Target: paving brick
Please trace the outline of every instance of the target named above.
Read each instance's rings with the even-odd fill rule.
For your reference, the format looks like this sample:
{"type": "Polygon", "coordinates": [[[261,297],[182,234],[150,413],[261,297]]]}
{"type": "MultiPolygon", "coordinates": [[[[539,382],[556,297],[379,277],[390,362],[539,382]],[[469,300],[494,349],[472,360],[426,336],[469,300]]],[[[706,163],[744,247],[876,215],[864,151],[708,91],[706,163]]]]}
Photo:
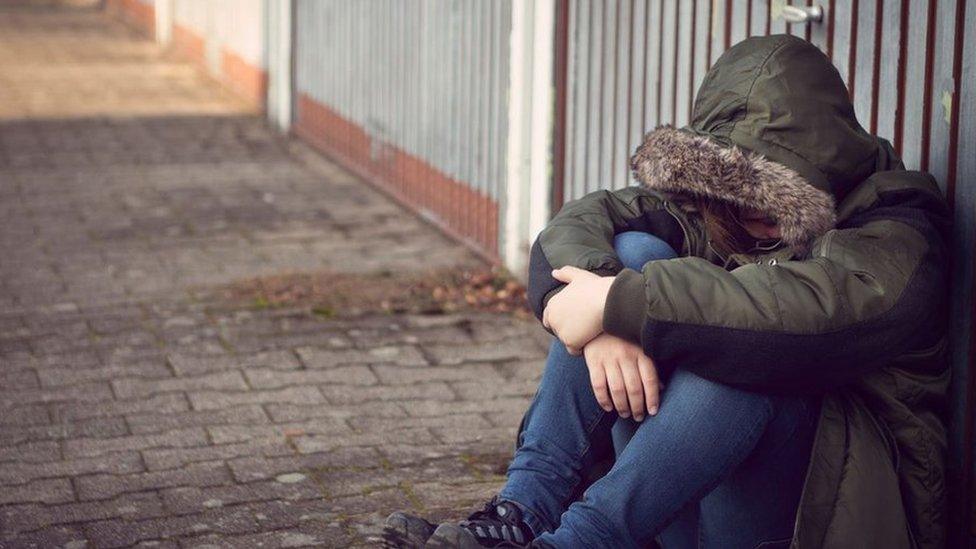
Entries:
{"type": "Polygon", "coordinates": [[[354,392],[343,386],[325,385],[320,387],[321,394],[331,403],[339,405],[346,404],[357,404],[370,401],[405,401],[413,399],[438,399],[451,400],[455,399],[455,393],[448,385],[442,382],[430,382],[408,385],[373,386],[361,387],[354,392]]]}
{"type": "Polygon", "coordinates": [[[75,402],[94,402],[110,400],[114,397],[108,383],[86,383],[66,387],[11,390],[0,390],[0,409],[34,403],[44,403],[64,401],[75,402]]]}
{"type": "Polygon", "coordinates": [[[191,536],[210,533],[215,533],[221,536],[234,534],[253,533],[258,531],[258,525],[253,515],[248,509],[232,507],[205,511],[194,515],[172,516],[151,520],[157,524],[159,535],[164,538],[174,538],[191,536]]]}
{"type": "Polygon", "coordinates": [[[249,441],[238,443],[189,448],[177,448],[149,449],[142,452],[144,461],[148,470],[153,471],[178,468],[190,463],[199,462],[224,460],[238,457],[261,456],[279,456],[292,454],[294,451],[285,440],[267,440],[263,441],[249,441]]]}
{"type": "Polygon", "coordinates": [[[394,347],[406,345],[416,345],[446,343],[460,343],[471,342],[470,334],[465,324],[451,324],[451,325],[431,327],[426,329],[416,328],[406,328],[395,330],[368,327],[349,329],[347,333],[357,348],[365,348],[377,346],[389,346],[394,347]]]}
{"type": "Polygon", "coordinates": [[[538,382],[533,380],[512,379],[489,385],[473,380],[456,381],[451,382],[451,386],[457,393],[461,399],[482,399],[494,397],[498,398],[515,396],[530,397],[535,394],[538,387],[538,382]]]}
{"type": "Polygon", "coordinates": [[[31,369],[17,369],[8,371],[0,370],[0,386],[9,389],[18,389],[37,388],[39,384],[37,372],[31,369]]]}
{"type": "Polygon", "coordinates": [[[41,384],[47,387],[65,386],[94,381],[110,380],[117,377],[157,378],[167,378],[172,376],[172,372],[161,361],[155,362],[146,361],[92,368],[76,368],[72,367],[40,369],[37,374],[41,384]]]}
{"type": "Polygon", "coordinates": [[[114,497],[124,493],[182,486],[191,486],[204,487],[225,484],[230,481],[230,475],[226,466],[220,462],[191,463],[180,469],[147,472],[125,475],[111,475],[99,474],[76,477],[75,484],[80,500],[96,500],[114,497]]]}
{"type": "Polygon", "coordinates": [[[363,416],[371,417],[375,416],[384,417],[402,417],[404,413],[404,406],[398,403],[373,401],[360,404],[349,404],[340,406],[328,405],[317,405],[303,406],[288,404],[268,404],[264,406],[274,423],[296,422],[319,418],[349,418],[363,416]]]}
{"type": "Polygon", "coordinates": [[[211,410],[250,404],[277,403],[305,404],[326,403],[323,395],[317,388],[308,386],[295,386],[276,390],[269,390],[242,392],[218,392],[210,391],[192,392],[188,395],[194,410],[211,410]]]}
{"type": "MultiPolygon", "coordinates": [[[[420,444],[406,439],[391,440],[378,449],[388,463],[397,466],[429,461],[435,459],[454,456],[459,457],[463,455],[472,455],[471,448],[457,444],[448,444],[438,441],[420,444]]],[[[509,449],[514,448],[514,443],[509,441],[509,449]]]]}
{"type": "Polygon", "coordinates": [[[132,522],[119,519],[113,519],[88,523],[84,525],[85,536],[94,542],[95,546],[101,548],[115,548],[132,546],[138,542],[145,540],[152,540],[160,537],[161,530],[159,522],[149,521],[132,522]]]}
{"type": "Polygon", "coordinates": [[[352,364],[366,364],[387,363],[405,366],[423,366],[429,363],[416,347],[410,346],[386,346],[368,349],[322,349],[314,347],[299,348],[297,352],[303,363],[307,368],[315,369],[334,368],[340,366],[352,364]]]}
{"type": "Polygon", "coordinates": [[[126,416],[126,421],[132,433],[137,434],[158,433],[174,429],[193,427],[203,427],[215,425],[236,424],[256,425],[270,422],[268,416],[260,406],[251,405],[234,407],[209,411],[193,411],[156,414],[156,413],[132,415],[126,416]]]}
{"type": "Polygon", "coordinates": [[[55,404],[51,405],[52,417],[59,422],[70,422],[93,418],[110,417],[151,412],[162,414],[171,414],[189,410],[189,401],[184,394],[170,393],[140,399],[123,401],[110,401],[94,403],[75,403],[55,404]]]}
{"type": "Polygon", "coordinates": [[[216,356],[202,356],[188,355],[177,352],[169,355],[169,361],[177,375],[184,376],[193,376],[217,371],[235,369],[249,370],[253,368],[268,368],[274,370],[293,370],[300,366],[296,355],[290,351],[268,351],[252,354],[247,354],[239,356],[226,355],[216,356]]]}
{"type": "Polygon", "coordinates": [[[85,534],[79,527],[72,525],[66,525],[46,528],[26,533],[0,533],[0,543],[4,548],[19,549],[32,549],[62,547],[68,549],[82,549],[88,547],[85,534]]]}
{"type": "Polygon", "coordinates": [[[449,365],[467,362],[493,362],[513,360],[541,358],[545,355],[538,342],[532,338],[524,337],[504,340],[504,345],[492,340],[484,343],[466,344],[428,345],[424,348],[437,364],[449,365]]]}
{"type": "Polygon", "coordinates": [[[522,361],[514,361],[497,364],[497,366],[509,379],[530,381],[538,384],[544,369],[545,363],[545,358],[522,361]]]}
{"type": "Polygon", "coordinates": [[[336,547],[353,548],[355,539],[339,520],[335,520],[325,524],[310,521],[302,526],[292,529],[286,529],[236,536],[215,535],[203,536],[180,542],[182,547],[199,549],[249,547],[273,548],[328,547],[336,547]]]}
{"type": "Polygon", "coordinates": [[[388,488],[376,488],[365,494],[331,497],[325,504],[328,510],[329,515],[354,515],[370,515],[387,509],[423,512],[414,503],[414,498],[407,495],[407,491],[412,491],[408,487],[406,491],[399,486],[388,488]]]}
{"type": "Polygon", "coordinates": [[[83,458],[39,463],[31,463],[19,462],[6,465],[0,469],[0,485],[13,485],[25,483],[35,479],[59,477],[75,477],[81,475],[96,473],[122,474],[143,471],[143,466],[138,454],[132,453],[125,454],[114,454],[110,457],[83,458]]]}
{"type": "Polygon", "coordinates": [[[322,452],[303,455],[297,455],[268,458],[242,458],[228,461],[227,464],[232,471],[236,481],[240,483],[278,479],[280,475],[301,474],[300,483],[315,483],[310,471],[316,469],[328,469],[353,466],[374,468],[381,466],[380,455],[371,448],[342,448],[329,452],[322,452]]]}
{"type": "Polygon", "coordinates": [[[462,460],[458,458],[448,458],[426,463],[414,468],[402,467],[395,469],[331,469],[318,472],[317,477],[327,490],[330,498],[334,498],[369,494],[377,490],[397,487],[402,482],[407,479],[416,480],[438,480],[447,477],[469,481],[478,480],[468,472],[462,460]]]}
{"type": "Polygon", "coordinates": [[[291,442],[298,451],[304,454],[309,454],[321,452],[332,452],[343,449],[349,449],[383,447],[390,444],[406,443],[413,444],[437,444],[441,442],[427,427],[405,427],[392,431],[369,432],[350,435],[340,438],[332,436],[297,436],[292,438],[291,442]]]}
{"type": "Polygon", "coordinates": [[[481,507],[483,503],[491,499],[500,489],[503,483],[500,478],[486,481],[460,484],[452,484],[436,482],[427,482],[414,484],[412,492],[418,496],[420,505],[434,517],[450,518],[456,520],[461,519],[465,515],[481,507]],[[445,509],[451,510],[446,516],[432,511],[445,509]]]}
{"type": "Polygon", "coordinates": [[[449,444],[474,442],[479,443],[487,441],[514,441],[517,434],[518,423],[513,425],[501,427],[494,427],[473,431],[468,429],[455,427],[436,427],[431,429],[440,440],[449,444]]]}
{"type": "Polygon", "coordinates": [[[62,458],[60,442],[52,440],[37,441],[32,440],[20,444],[0,447],[0,462],[7,462],[16,461],[31,462],[54,461],[62,458]]]}
{"type": "Polygon", "coordinates": [[[416,417],[434,417],[454,414],[475,413],[484,413],[490,417],[494,413],[512,412],[521,416],[531,403],[531,399],[526,397],[503,397],[498,398],[454,400],[414,400],[401,404],[408,415],[416,417]]]}
{"type": "Polygon", "coordinates": [[[475,433],[486,428],[490,428],[491,424],[483,415],[474,413],[466,414],[450,414],[441,416],[417,418],[362,417],[353,418],[347,421],[353,428],[362,433],[378,433],[390,431],[394,432],[406,428],[446,428],[471,431],[475,433]]]}
{"type": "Polygon", "coordinates": [[[24,426],[50,424],[51,420],[50,415],[45,405],[28,405],[24,406],[18,406],[4,411],[0,416],[0,426],[24,426]]]}
{"type": "Polygon", "coordinates": [[[315,420],[304,422],[270,425],[225,425],[208,427],[208,433],[215,444],[224,444],[245,441],[283,440],[287,437],[309,435],[340,435],[352,432],[347,423],[343,419],[325,418],[320,418],[315,420]]]}
{"type": "Polygon", "coordinates": [[[41,479],[14,486],[7,486],[0,493],[0,505],[15,503],[40,503],[51,504],[69,502],[75,499],[70,480],[66,478],[56,478],[54,479],[41,479]]]}
{"type": "Polygon", "coordinates": [[[383,383],[393,385],[441,381],[473,381],[481,384],[490,391],[492,385],[504,380],[499,371],[489,364],[459,364],[450,366],[417,368],[407,368],[400,366],[391,366],[377,365],[372,367],[383,383]]]}
{"type": "Polygon", "coordinates": [[[8,528],[21,531],[28,531],[51,525],[84,522],[113,518],[124,518],[128,520],[144,519],[163,515],[163,507],[159,496],[153,492],[128,494],[104,501],[71,503],[51,506],[25,505],[8,507],[0,511],[8,528]]]}
{"type": "Polygon", "coordinates": [[[195,513],[243,503],[274,501],[289,502],[321,498],[323,494],[314,482],[283,483],[271,480],[212,487],[203,489],[194,487],[166,489],[160,493],[169,513],[174,514],[195,513]]]}
{"type": "Polygon", "coordinates": [[[127,428],[122,418],[93,418],[72,422],[62,422],[39,425],[17,426],[5,426],[0,429],[0,443],[7,445],[21,444],[22,442],[52,439],[61,440],[82,437],[102,438],[117,437],[127,434],[127,428]]]}
{"type": "Polygon", "coordinates": [[[193,447],[207,445],[209,441],[205,430],[201,428],[190,428],[167,431],[159,433],[142,434],[123,437],[101,439],[85,438],[70,439],[64,442],[64,453],[67,458],[88,457],[124,451],[133,451],[159,447],[193,447]]]}
{"type": "Polygon", "coordinates": [[[299,370],[285,372],[265,369],[249,370],[245,372],[245,376],[251,386],[257,389],[272,389],[289,386],[325,384],[352,385],[372,385],[380,381],[368,366],[343,366],[322,370],[299,370]]]}
{"type": "Polygon", "coordinates": [[[112,381],[112,387],[120,399],[127,399],[144,397],[159,393],[195,390],[246,390],[247,386],[241,374],[235,371],[227,371],[200,376],[153,380],[145,380],[132,378],[116,379],[112,381]]]}

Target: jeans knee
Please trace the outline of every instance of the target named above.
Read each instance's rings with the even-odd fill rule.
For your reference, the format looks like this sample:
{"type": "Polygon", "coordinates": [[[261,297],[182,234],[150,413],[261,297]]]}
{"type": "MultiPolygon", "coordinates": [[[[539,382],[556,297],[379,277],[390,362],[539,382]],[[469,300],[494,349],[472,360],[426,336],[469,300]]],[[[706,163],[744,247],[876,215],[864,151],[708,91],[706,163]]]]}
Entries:
{"type": "Polygon", "coordinates": [[[614,239],[614,248],[619,258],[626,268],[639,270],[649,261],[660,259],[668,259],[677,257],[677,253],[668,243],[652,234],[640,231],[629,231],[617,234],[614,239]]]}
{"type": "Polygon", "coordinates": [[[706,379],[694,373],[679,368],[675,370],[668,382],[663,398],[662,408],[668,405],[670,400],[671,406],[682,406],[686,401],[693,407],[705,405],[716,407],[726,406],[731,410],[748,411],[766,416],[771,416],[773,412],[772,398],[767,395],[747,391],[706,379]]]}

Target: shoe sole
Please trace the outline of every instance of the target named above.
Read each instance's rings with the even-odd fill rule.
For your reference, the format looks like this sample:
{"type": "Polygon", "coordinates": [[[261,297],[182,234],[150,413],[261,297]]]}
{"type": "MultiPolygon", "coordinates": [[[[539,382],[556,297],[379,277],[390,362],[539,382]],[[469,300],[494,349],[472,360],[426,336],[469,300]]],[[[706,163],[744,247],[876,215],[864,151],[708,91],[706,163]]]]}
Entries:
{"type": "MultiPolygon", "coordinates": [[[[389,524],[385,525],[381,536],[382,542],[381,548],[389,549],[421,549],[426,546],[427,539],[419,540],[416,532],[412,532],[407,517],[396,513],[387,518],[387,523],[395,519],[402,522],[392,525],[389,524]]],[[[433,534],[433,528],[429,533],[433,534]]]]}
{"type": "Polygon", "coordinates": [[[405,537],[403,533],[395,529],[389,527],[385,527],[382,534],[382,542],[381,547],[385,549],[422,549],[424,545],[419,544],[405,537]]]}
{"type": "Polygon", "coordinates": [[[455,549],[469,547],[482,547],[467,531],[452,524],[441,524],[430,537],[424,547],[428,549],[455,549]]]}

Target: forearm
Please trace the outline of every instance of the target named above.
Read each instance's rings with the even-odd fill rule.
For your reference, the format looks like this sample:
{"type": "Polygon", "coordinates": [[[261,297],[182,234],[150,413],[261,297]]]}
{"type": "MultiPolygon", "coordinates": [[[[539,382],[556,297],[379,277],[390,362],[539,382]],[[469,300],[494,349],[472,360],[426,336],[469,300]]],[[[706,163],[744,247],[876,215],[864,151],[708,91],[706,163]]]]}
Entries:
{"type": "Polygon", "coordinates": [[[838,234],[818,251],[819,255],[809,260],[783,262],[777,265],[748,265],[730,272],[697,258],[647,264],[642,273],[622,271],[610,291],[602,325],[607,332],[640,343],[663,371],[682,367],[709,379],[748,388],[788,391],[815,391],[849,382],[902,353],[927,346],[942,321],[944,310],[942,255],[939,247],[930,247],[922,234],[906,226],[888,222],[845,234],[838,234]]]}

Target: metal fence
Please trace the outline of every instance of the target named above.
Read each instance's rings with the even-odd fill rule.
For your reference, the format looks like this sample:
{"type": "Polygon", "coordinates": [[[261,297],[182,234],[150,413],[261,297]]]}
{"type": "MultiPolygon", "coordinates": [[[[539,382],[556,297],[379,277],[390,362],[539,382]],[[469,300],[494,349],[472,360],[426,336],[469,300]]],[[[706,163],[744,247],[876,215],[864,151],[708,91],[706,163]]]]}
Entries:
{"type": "MultiPolygon", "coordinates": [[[[568,22],[566,100],[565,198],[574,198],[598,188],[618,188],[631,184],[626,161],[646,131],[662,124],[684,125],[689,120],[694,94],[706,71],[725,49],[749,36],[788,32],[809,39],[828,54],[849,86],[859,119],[868,130],[890,140],[902,154],[908,168],[930,170],[947,191],[954,191],[955,175],[966,161],[958,156],[959,145],[953,123],[973,124],[959,114],[973,105],[963,100],[972,94],[976,80],[963,76],[953,61],[963,53],[962,35],[966,22],[960,15],[960,3],[952,0],[863,0],[828,2],[822,23],[787,25],[781,15],[784,2],[765,0],[627,0],[608,2],[568,0],[568,22]]],[[[962,66],[971,71],[972,60],[962,66]]]]}
{"type": "Polygon", "coordinates": [[[443,222],[449,229],[493,254],[497,253],[498,200],[505,181],[510,13],[510,1],[430,1],[412,5],[395,0],[298,0],[295,15],[295,90],[297,97],[295,128],[301,134],[347,160],[353,166],[384,185],[404,202],[443,222]]]}

